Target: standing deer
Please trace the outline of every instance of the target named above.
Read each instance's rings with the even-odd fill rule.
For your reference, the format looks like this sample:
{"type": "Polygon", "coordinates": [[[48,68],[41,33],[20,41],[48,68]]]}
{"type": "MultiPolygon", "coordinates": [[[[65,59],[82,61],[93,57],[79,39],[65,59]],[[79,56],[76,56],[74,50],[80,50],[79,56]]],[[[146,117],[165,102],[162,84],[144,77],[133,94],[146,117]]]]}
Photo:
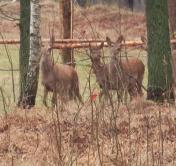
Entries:
{"type": "Polygon", "coordinates": [[[56,104],[57,96],[57,93],[61,99],[65,102],[65,101],[74,99],[74,100],[78,99],[80,101],[79,102],[83,103],[82,98],[80,94],[79,87],[79,83],[78,76],[76,70],[72,67],[68,65],[60,64],[55,64],[51,56],[51,49],[47,49],[49,50],[44,50],[43,52],[41,64],[42,79],[42,83],[44,87],[44,95],[43,102],[46,107],[47,105],[46,101],[48,93],[49,91],[52,92],[53,92],[52,103],[55,104],[56,104]]]}
{"type": "MultiPolygon", "coordinates": [[[[141,60],[140,60],[136,58],[131,58],[127,60],[123,60],[119,58],[119,53],[121,50],[121,44],[124,39],[121,35],[115,43],[113,43],[107,36],[107,42],[110,47],[112,47],[113,53],[110,63],[104,65],[101,61],[101,49],[103,46],[103,42],[99,47],[91,46],[90,47],[90,56],[92,63],[92,67],[98,83],[102,91],[100,94],[100,99],[103,94],[105,94],[106,95],[109,90],[115,90],[119,92],[118,94],[120,94],[128,92],[130,96],[131,99],[137,96],[138,94],[142,96],[143,95],[141,87],[142,84],[145,67],[141,60]]],[[[123,96],[118,96],[121,97],[123,96]]]]}

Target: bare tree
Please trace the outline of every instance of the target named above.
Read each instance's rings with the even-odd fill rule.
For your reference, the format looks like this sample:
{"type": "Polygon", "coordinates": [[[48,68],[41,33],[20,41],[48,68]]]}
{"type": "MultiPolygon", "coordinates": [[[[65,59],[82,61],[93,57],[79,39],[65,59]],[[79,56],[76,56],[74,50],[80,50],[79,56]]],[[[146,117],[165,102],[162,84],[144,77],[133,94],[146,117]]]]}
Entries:
{"type": "Polygon", "coordinates": [[[35,105],[35,100],[37,91],[38,83],[39,69],[39,65],[41,54],[41,43],[40,28],[40,24],[41,20],[40,15],[40,7],[39,0],[31,0],[31,10],[30,29],[30,51],[29,64],[28,69],[26,82],[25,91],[23,99],[23,106],[26,107],[26,106],[31,107],[35,105]]]}
{"type": "Polygon", "coordinates": [[[29,46],[30,38],[29,40],[30,22],[30,1],[28,1],[20,0],[20,48],[19,59],[20,77],[20,90],[19,88],[20,94],[18,103],[19,107],[21,105],[24,93],[24,91],[26,84],[27,71],[28,67],[29,59],[29,46]]]}

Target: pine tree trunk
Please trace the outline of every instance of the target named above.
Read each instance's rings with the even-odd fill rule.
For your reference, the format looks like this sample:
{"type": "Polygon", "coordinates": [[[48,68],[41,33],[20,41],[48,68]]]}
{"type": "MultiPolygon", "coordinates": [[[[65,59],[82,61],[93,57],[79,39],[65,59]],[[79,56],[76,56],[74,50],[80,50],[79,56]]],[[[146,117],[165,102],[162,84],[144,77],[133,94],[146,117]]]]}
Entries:
{"type": "Polygon", "coordinates": [[[168,14],[167,1],[165,0],[147,0],[146,3],[147,26],[148,40],[148,73],[149,71],[148,80],[148,91],[147,98],[153,100],[159,101],[163,101],[164,98],[168,98],[171,96],[169,95],[165,96],[164,93],[169,91],[172,81],[172,77],[171,56],[170,39],[169,35],[168,14]]]}
{"type": "Polygon", "coordinates": [[[30,1],[28,0],[20,0],[20,47],[19,60],[20,78],[20,87],[19,92],[20,94],[18,104],[20,106],[22,102],[22,99],[24,94],[24,90],[26,85],[26,81],[28,65],[29,61],[29,44],[30,40],[29,36],[30,26],[30,1]]]}
{"type": "Polygon", "coordinates": [[[39,69],[39,65],[41,54],[41,45],[40,26],[40,21],[41,23],[40,14],[40,9],[39,0],[31,0],[31,8],[30,33],[30,51],[29,64],[26,82],[25,92],[23,100],[23,106],[26,107],[32,107],[35,105],[35,101],[37,90],[38,85],[39,69]]]}
{"type": "MultiPolygon", "coordinates": [[[[72,15],[71,13],[72,9],[71,9],[72,7],[71,2],[73,0],[62,0],[61,3],[62,12],[63,32],[63,37],[64,39],[68,39],[72,38],[72,15]]],[[[66,48],[64,49],[63,49],[62,53],[62,57],[63,63],[70,64],[73,66],[74,66],[74,60],[73,53],[72,49],[66,48]]]]}

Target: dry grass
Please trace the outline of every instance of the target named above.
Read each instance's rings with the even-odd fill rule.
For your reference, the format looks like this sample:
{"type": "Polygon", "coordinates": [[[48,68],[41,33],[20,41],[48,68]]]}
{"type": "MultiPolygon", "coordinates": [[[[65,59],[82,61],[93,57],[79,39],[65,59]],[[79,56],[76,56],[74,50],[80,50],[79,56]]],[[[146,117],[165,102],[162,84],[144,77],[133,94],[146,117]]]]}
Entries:
{"type": "Polygon", "coordinates": [[[129,105],[130,111],[125,106],[121,106],[117,111],[117,129],[113,128],[110,120],[111,108],[101,109],[98,107],[94,111],[94,121],[92,122],[90,105],[82,109],[78,117],[76,123],[74,120],[77,110],[72,107],[67,108],[68,110],[62,112],[58,111],[59,119],[57,119],[57,113],[52,110],[43,110],[37,109],[23,111],[25,110],[16,109],[16,111],[9,113],[7,116],[0,119],[0,165],[25,165],[29,166],[34,165],[69,165],[71,164],[80,166],[83,165],[90,165],[95,166],[100,165],[98,154],[100,153],[102,164],[107,166],[120,165],[118,166],[133,165],[160,165],[171,166],[176,164],[176,142],[176,117],[175,108],[171,107],[166,104],[162,106],[158,106],[150,101],[134,101],[129,105]],[[93,130],[94,136],[92,133],[92,123],[93,125],[93,130]],[[129,112],[130,114],[130,122],[129,119],[129,112]]]}
{"type": "MultiPolygon", "coordinates": [[[[137,166],[146,165],[157,165],[172,166],[176,165],[176,116],[175,107],[166,104],[160,106],[148,101],[142,100],[134,101],[127,105],[120,105],[120,109],[115,103],[115,110],[106,104],[103,108],[97,101],[92,106],[88,100],[78,115],[78,108],[75,104],[71,103],[67,106],[65,111],[61,112],[60,110],[50,109],[36,108],[32,110],[23,110],[15,108],[14,104],[9,103],[9,105],[6,109],[11,111],[0,117],[0,166],[17,165],[26,166],[37,165],[41,166],[50,165],[75,165],[82,166],[86,165],[95,166],[101,165],[106,166],[110,166],[117,165],[121,166],[132,165],[137,166]],[[115,118],[114,114],[118,115],[115,118]]],[[[139,13],[133,13],[117,7],[98,5],[93,7],[82,9],[75,5],[74,30],[74,38],[103,38],[109,35],[114,41],[120,32],[129,39],[137,38],[146,33],[145,22],[145,17],[139,13]]],[[[43,38],[49,37],[49,29],[54,25],[56,38],[62,38],[62,32],[59,3],[47,0],[42,0],[42,20],[41,33],[43,38]]],[[[19,30],[15,22],[4,20],[0,24],[0,30],[6,39],[19,38],[19,30]]],[[[85,66],[77,66],[78,72],[80,77],[82,92],[85,86],[88,72],[85,66]]],[[[17,17],[19,16],[19,3],[10,3],[7,7],[3,8],[11,15],[17,17]]],[[[8,93],[7,98],[10,98],[10,76],[9,74],[1,76],[2,80],[0,80],[1,85],[7,89],[6,93],[8,93]],[[4,81],[7,76],[8,80],[4,81]]],[[[1,67],[8,68],[8,62],[4,59],[5,54],[2,48],[0,49],[1,67]]],[[[19,50],[15,47],[15,51],[11,52],[12,58],[16,56],[13,60],[15,69],[18,65],[17,55],[19,50]]],[[[129,55],[136,56],[140,55],[135,50],[129,55]]],[[[147,73],[146,69],[144,84],[146,85],[147,73]]],[[[89,90],[87,90],[85,100],[89,95],[89,90]]],[[[18,89],[18,76],[15,83],[18,89]]],[[[79,59],[83,54],[79,52],[79,59]]],[[[147,60],[142,58],[146,65],[147,60]]],[[[94,82],[91,84],[93,89],[94,82]]],[[[0,101],[2,109],[2,102],[0,101]]]]}
{"type": "MultiPolygon", "coordinates": [[[[128,38],[140,37],[141,35],[145,35],[146,30],[145,25],[145,18],[143,14],[139,13],[133,13],[125,9],[121,8],[121,9],[117,6],[113,6],[97,5],[83,9],[78,6],[75,3],[74,7],[75,11],[74,12],[74,38],[94,38],[96,37],[103,38],[108,35],[114,40],[118,37],[119,33],[121,33],[128,38]]],[[[47,38],[49,37],[49,33],[50,29],[54,26],[54,31],[56,38],[62,38],[61,13],[59,6],[59,2],[44,0],[41,1],[42,8],[42,12],[41,14],[42,18],[41,31],[42,37],[47,38]]],[[[0,28],[1,32],[6,36],[4,37],[11,39],[15,38],[19,38],[19,29],[16,25],[17,21],[13,22],[7,20],[3,20],[0,24],[0,28]]],[[[11,3],[2,9],[10,15],[14,17],[19,18],[19,2],[15,3],[11,3]]]]}

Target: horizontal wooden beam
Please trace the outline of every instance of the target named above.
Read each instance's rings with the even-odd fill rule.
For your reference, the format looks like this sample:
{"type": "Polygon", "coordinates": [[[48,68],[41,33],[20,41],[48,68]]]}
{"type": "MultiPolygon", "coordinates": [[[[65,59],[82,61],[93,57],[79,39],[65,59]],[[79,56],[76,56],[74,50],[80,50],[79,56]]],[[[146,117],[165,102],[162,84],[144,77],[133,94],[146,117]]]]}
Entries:
{"type": "MultiPolygon", "coordinates": [[[[97,47],[101,45],[102,42],[104,43],[104,47],[108,47],[108,45],[106,41],[98,42],[94,41],[87,43],[68,43],[70,42],[66,43],[53,43],[52,47],[50,48],[55,49],[59,49],[70,48],[74,49],[75,48],[89,48],[91,44],[91,46],[96,46],[97,46],[97,47]]],[[[126,41],[126,42],[121,44],[122,47],[139,47],[144,45],[145,44],[141,41],[126,41]]]]}
{"type": "MultiPolygon", "coordinates": [[[[105,42],[105,40],[99,39],[95,40],[97,39],[57,39],[53,42],[56,43],[63,43],[61,44],[66,43],[70,43],[68,44],[73,43],[85,43],[100,42],[105,42]]],[[[0,40],[0,44],[20,44],[20,40],[18,39],[13,39],[9,40],[0,40]]],[[[50,39],[42,39],[42,42],[45,43],[49,43],[50,41],[50,39]]]]}
{"type": "Polygon", "coordinates": [[[99,42],[105,42],[105,40],[99,39],[58,39],[53,42],[55,43],[86,43],[99,42]]]}
{"type": "MultiPolygon", "coordinates": [[[[89,48],[90,47],[90,43],[55,43],[50,47],[53,49],[60,49],[69,48],[73,49],[84,48],[89,48]]],[[[91,42],[91,46],[100,46],[101,44],[101,42],[91,42]]],[[[104,46],[107,47],[108,46],[106,41],[105,43],[104,41],[104,46]]]]}
{"type": "MultiPolygon", "coordinates": [[[[89,48],[90,44],[92,45],[99,46],[100,46],[102,42],[104,42],[104,46],[106,47],[108,46],[106,41],[105,40],[97,39],[99,40],[91,39],[57,39],[53,44],[52,48],[55,49],[72,48],[72,49],[77,48],[89,48]]],[[[139,40],[140,41],[127,41],[121,45],[124,47],[124,46],[129,47],[135,47],[142,46],[144,44],[143,42],[139,40]]],[[[20,44],[20,40],[0,40],[0,44],[20,44]]],[[[42,39],[43,44],[44,43],[48,43],[49,45],[50,40],[51,39],[42,39]]],[[[171,40],[171,44],[176,44],[176,39],[172,39],[174,40],[171,40]]]]}
{"type": "Polygon", "coordinates": [[[20,41],[18,40],[0,40],[0,44],[20,44],[20,41]]]}

